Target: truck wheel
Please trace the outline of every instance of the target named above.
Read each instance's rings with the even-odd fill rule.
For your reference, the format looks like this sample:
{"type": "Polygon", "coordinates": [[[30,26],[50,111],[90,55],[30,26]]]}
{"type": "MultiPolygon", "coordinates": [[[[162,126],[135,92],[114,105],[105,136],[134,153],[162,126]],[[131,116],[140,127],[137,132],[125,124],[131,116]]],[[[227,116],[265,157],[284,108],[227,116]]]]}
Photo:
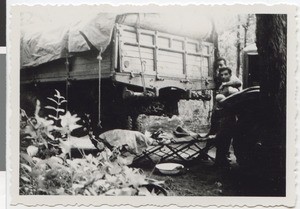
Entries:
{"type": "Polygon", "coordinates": [[[144,133],[145,130],[143,129],[145,129],[143,125],[142,119],[142,115],[140,114],[141,115],[132,116],[132,130],[138,131],[142,133],[144,133]]]}
{"type": "Polygon", "coordinates": [[[178,100],[170,100],[172,101],[167,101],[165,105],[165,109],[166,115],[169,115],[167,116],[172,117],[174,115],[179,115],[178,104],[178,100]]]}
{"type": "Polygon", "coordinates": [[[133,130],[133,118],[130,116],[125,116],[123,125],[124,127],[124,129],[131,130],[133,130]]]}

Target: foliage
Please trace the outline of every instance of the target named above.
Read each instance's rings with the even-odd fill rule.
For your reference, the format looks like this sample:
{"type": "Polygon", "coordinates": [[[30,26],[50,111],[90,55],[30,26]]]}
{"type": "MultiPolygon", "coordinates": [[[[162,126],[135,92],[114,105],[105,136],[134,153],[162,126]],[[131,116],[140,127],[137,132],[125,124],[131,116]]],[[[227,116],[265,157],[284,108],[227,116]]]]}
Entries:
{"type": "Polygon", "coordinates": [[[55,112],[55,114],[49,114],[48,117],[54,120],[56,124],[59,122],[59,117],[63,112],[64,114],[65,110],[61,108],[61,106],[62,104],[67,102],[67,100],[62,96],[58,90],[54,90],[57,92],[55,93],[53,98],[49,97],[47,97],[48,100],[54,103],[55,106],[50,106],[52,105],[46,106],[44,107],[47,109],[49,109],[55,112]]]}
{"type": "Polygon", "coordinates": [[[163,182],[147,178],[140,169],[127,167],[127,159],[122,157],[119,147],[117,147],[112,150],[106,148],[95,156],[82,154],[82,159],[72,159],[70,152],[73,146],[70,140],[70,136],[72,131],[80,127],[77,123],[80,118],[61,108],[62,103],[67,102],[63,96],[57,91],[53,98],[48,98],[56,106],[46,106],[47,109],[52,110],[53,114],[49,115],[48,118],[41,118],[36,114],[33,118],[29,118],[24,110],[21,110],[20,119],[21,124],[20,133],[20,183],[20,195],[144,195],[167,195],[167,191],[163,187],[163,182]]]}
{"type": "Polygon", "coordinates": [[[56,114],[49,114],[47,118],[42,118],[37,114],[33,117],[29,118],[24,110],[21,109],[20,118],[21,127],[20,128],[20,133],[21,151],[27,151],[32,156],[39,157],[43,159],[60,154],[61,157],[65,158],[67,154],[70,154],[71,147],[66,145],[70,144],[69,139],[72,130],[74,130],[81,126],[75,123],[81,118],[77,118],[77,115],[72,115],[67,110],[67,113],[64,109],[60,108],[63,103],[67,102],[64,97],[60,95],[60,92],[56,90],[56,93],[53,98],[48,97],[49,100],[53,102],[55,106],[46,106],[47,109],[51,110],[56,114]]]}
{"type": "Polygon", "coordinates": [[[91,155],[84,156],[82,159],[69,159],[63,160],[62,158],[55,156],[43,160],[36,157],[31,157],[25,153],[21,153],[20,176],[20,194],[23,195],[143,195],[166,195],[167,193],[162,186],[163,182],[147,178],[140,169],[134,168],[130,168],[124,164],[123,158],[118,154],[107,149],[104,150],[95,157],[91,155]]]}
{"type": "MultiPolygon", "coordinates": [[[[233,71],[233,73],[236,73],[237,65],[237,47],[238,43],[240,43],[241,50],[250,45],[255,43],[256,38],[255,33],[256,23],[256,19],[254,14],[241,14],[239,15],[234,15],[221,20],[220,21],[218,27],[220,27],[223,29],[219,32],[218,37],[219,41],[218,46],[220,52],[220,56],[225,58],[227,60],[227,64],[233,71]]],[[[240,61],[243,61],[242,56],[240,61]]]]}

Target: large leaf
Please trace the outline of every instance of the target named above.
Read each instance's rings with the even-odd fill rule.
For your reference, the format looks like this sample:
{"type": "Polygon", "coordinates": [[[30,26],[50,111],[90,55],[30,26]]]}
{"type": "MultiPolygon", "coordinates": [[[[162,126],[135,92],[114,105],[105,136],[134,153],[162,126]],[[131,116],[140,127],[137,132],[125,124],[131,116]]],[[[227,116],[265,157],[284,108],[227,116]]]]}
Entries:
{"type": "Polygon", "coordinates": [[[64,99],[66,98],[62,96],[59,91],[55,89],[56,93],[57,94],[53,95],[59,99],[64,99]]]}
{"type": "Polygon", "coordinates": [[[114,164],[111,164],[110,168],[108,168],[110,174],[115,175],[113,174],[118,174],[122,171],[122,167],[116,163],[112,163],[114,164]]]}
{"type": "Polygon", "coordinates": [[[65,110],[61,108],[58,108],[56,109],[58,113],[59,112],[64,113],[65,111],[65,110]]]}
{"type": "Polygon", "coordinates": [[[59,195],[64,195],[65,193],[65,189],[61,187],[57,189],[56,188],[56,193],[59,195]]]}
{"type": "Polygon", "coordinates": [[[147,188],[143,187],[139,187],[141,188],[138,188],[138,195],[141,196],[152,196],[152,195],[147,188]]]}
{"type": "Polygon", "coordinates": [[[32,172],[32,168],[26,164],[22,163],[21,162],[21,167],[29,172],[32,172]]]}
{"type": "Polygon", "coordinates": [[[35,118],[37,121],[37,125],[38,123],[39,127],[48,127],[54,124],[55,123],[51,120],[49,120],[39,117],[40,116],[36,116],[35,118]]]}
{"type": "Polygon", "coordinates": [[[23,159],[30,164],[33,164],[32,158],[27,154],[23,152],[21,152],[20,155],[22,158],[23,159]]]}
{"type": "Polygon", "coordinates": [[[76,195],[79,194],[83,194],[84,190],[84,185],[83,184],[79,184],[73,183],[72,186],[72,188],[74,192],[76,195]]]}
{"type": "Polygon", "coordinates": [[[128,177],[129,185],[130,183],[133,187],[138,188],[139,186],[147,184],[147,181],[145,180],[145,176],[140,174],[133,174],[129,176],[128,177]]]}
{"type": "Polygon", "coordinates": [[[90,193],[91,195],[95,196],[99,195],[97,193],[93,188],[89,187],[87,189],[90,193]]]}
{"type": "Polygon", "coordinates": [[[58,105],[59,105],[58,101],[54,100],[53,98],[47,97],[47,99],[53,102],[58,105]]]}
{"type": "Polygon", "coordinates": [[[79,169],[80,165],[80,163],[79,165],[76,161],[67,159],[66,161],[69,166],[73,169],[75,170],[79,169]]]}
{"type": "Polygon", "coordinates": [[[32,160],[34,163],[39,163],[39,162],[43,161],[43,160],[37,157],[33,157],[32,160]]]}
{"type": "Polygon", "coordinates": [[[97,188],[101,187],[105,187],[106,181],[107,180],[102,179],[98,179],[100,180],[95,181],[93,185],[97,187],[97,188]]]}
{"type": "Polygon", "coordinates": [[[116,185],[117,179],[118,178],[114,175],[112,175],[106,174],[105,176],[106,180],[109,184],[113,184],[116,185]]]}
{"type": "Polygon", "coordinates": [[[123,157],[119,155],[118,157],[117,155],[117,162],[121,165],[131,165],[133,161],[135,156],[131,155],[124,157],[123,157]]]}
{"type": "Polygon", "coordinates": [[[30,183],[31,182],[30,179],[26,178],[28,177],[22,176],[21,175],[21,179],[27,183],[30,183]]]}
{"type": "Polygon", "coordinates": [[[52,115],[48,115],[48,117],[53,119],[57,121],[60,119],[58,118],[57,117],[52,115]]]}
{"type": "Polygon", "coordinates": [[[54,162],[53,163],[61,164],[62,166],[63,162],[63,159],[59,157],[55,156],[53,156],[47,160],[54,162]]]}
{"type": "Polygon", "coordinates": [[[105,175],[105,173],[97,169],[98,170],[94,170],[92,173],[95,178],[95,179],[99,180],[97,179],[102,179],[105,175]]]}
{"type": "Polygon", "coordinates": [[[56,108],[52,106],[46,106],[43,108],[50,109],[56,111],[56,108]]]}
{"type": "Polygon", "coordinates": [[[71,114],[68,110],[67,113],[64,115],[59,117],[60,120],[61,118],[61,125],[63,128],[63,130],[67,133],[65,134],[69,134],[74,130],[83,126],[77,124],[77,121],[81,120],[80,119],[76,114],[72,115],[71,114]]]}
{"type": "Polygon", "coordinates": [[[31,157],[36,156],[36,154],[37,154],[39,150],[38,147],[31,145],[29,146],[28,146],[26,150],[27,150],[28,155],[31,157]]]}
{"type": "Polygon", "coordinates": [[[59,112],[63,113],[66,111],[64,109],[60,108],[56,108],[52,106],[45,106],[46,109],[50,109],[56,111],[54,112],[59,112]]]}
{"type": "Polygon", "coordinates": [[[59,103],[59,105],[60,105],[67,102],[67,100],[63,99],[65,100],[61,100],[59,103]]]}
{"type": "Polygon", "coordinates": [[[71,152],[71,150],[74,146],[71,141],[67,140],[65,141],[61,139],[58,140],[60,141],[59,145],[62,150],[63,153],[66,154],[70,154],[71,152]]]}
{"type": "Polygon", "coordinates": [[[59,173],[57,169],[53,169],[49,170],[45,175],[45,178],[48,179],[53,179],[57,177],[59,173]]]}

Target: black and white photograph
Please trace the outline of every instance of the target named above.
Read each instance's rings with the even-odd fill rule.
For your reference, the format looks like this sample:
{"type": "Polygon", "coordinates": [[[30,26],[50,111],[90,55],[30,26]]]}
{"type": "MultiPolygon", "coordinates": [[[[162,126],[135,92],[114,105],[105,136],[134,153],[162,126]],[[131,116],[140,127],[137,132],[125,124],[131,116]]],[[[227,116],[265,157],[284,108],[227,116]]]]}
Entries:
{"type": "Polygon", "coordinates": [[[294,143],[294,101],[287,99],[294,92],[293,69],[295,52],[293,44],[295,7],[271,7],[239,6],[200,7],[195,6],[112,7],[106,6],[35,6],[31,7],[21,6],[13,8],[12,19],[13,35],[10,39],[12,46],[11,81],[11,101],[14,108],[10,121],[11,133],[10,152],[14,152],[10,160],[13,185],[10,190],[15,200],[28,205],[44,201],[50,205],[67,203],[86,203],[84,197],[98,196],[97,205],[102,203],[113,204],[112,200],[124,197],[131,205],[155,204],[159,205],[171,203],[178,205],[207,205],[224,201],[228,204],[254,206],[258,204],[269,205],[281,203],[287,206],[294,205],[295,190],[293,149],[294,143]],[[143,196],[140,204],[127,196],[143,196]],[[240,201],[235,197],[244,197],[245,201],[240,201]],[[207,203],[199,203],[211,197],[207,203]]]}

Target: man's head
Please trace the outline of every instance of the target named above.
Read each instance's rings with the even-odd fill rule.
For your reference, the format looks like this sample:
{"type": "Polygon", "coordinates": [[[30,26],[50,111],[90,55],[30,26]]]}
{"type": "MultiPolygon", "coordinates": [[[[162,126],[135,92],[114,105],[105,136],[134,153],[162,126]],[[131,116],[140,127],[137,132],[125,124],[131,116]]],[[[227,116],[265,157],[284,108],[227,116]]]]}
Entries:
{"type": "Polygon", "coordinates": [[[221,57],[222,58],[218,58],[216,61],[216,64],[218,69],[222,68],[227,67],[227,64],[226,59],[221,57]]]}
{"type": "Polygon", "coordinates": [[[219,76],[222,82],[227,82],[229,81],[232,74],[232,73],[231,69],[227,67],[222,67],[224,68],[220,68],[219,71],[219,76]]]}

